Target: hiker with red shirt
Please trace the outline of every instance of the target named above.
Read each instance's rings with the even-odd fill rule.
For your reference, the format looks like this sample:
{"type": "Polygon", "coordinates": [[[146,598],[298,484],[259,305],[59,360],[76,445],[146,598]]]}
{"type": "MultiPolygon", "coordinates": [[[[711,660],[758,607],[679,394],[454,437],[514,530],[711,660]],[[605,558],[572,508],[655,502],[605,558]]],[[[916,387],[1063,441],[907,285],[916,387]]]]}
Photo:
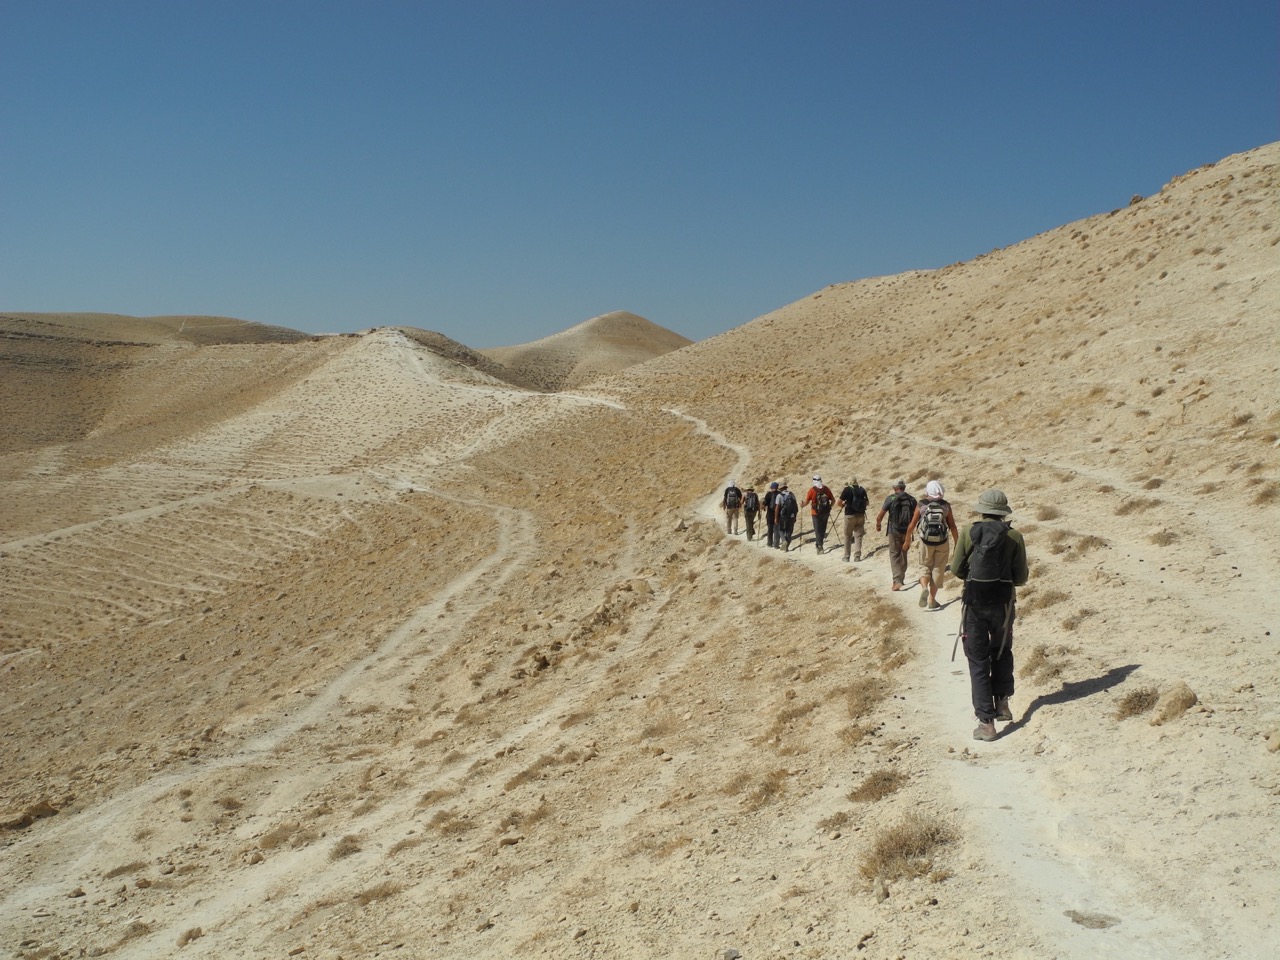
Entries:
{"type": "Polygon", "coordinates": [[[812,523],[815,537],[816,549],[819,554],[824,553],[824,544],[829,517],[836,498],[832,490],[823,483],[820,475],[814,474],[813,479],[813,485],[806,494],[804,502],[810,507],[812,523]]]}

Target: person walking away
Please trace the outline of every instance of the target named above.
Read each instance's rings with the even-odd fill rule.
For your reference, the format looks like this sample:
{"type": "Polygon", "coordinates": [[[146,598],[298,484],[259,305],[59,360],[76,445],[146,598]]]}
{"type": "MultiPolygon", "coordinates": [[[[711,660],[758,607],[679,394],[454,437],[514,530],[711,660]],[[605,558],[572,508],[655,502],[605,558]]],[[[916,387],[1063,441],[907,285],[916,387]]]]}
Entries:
{"type": "Polygon", "coordinates": [[[887,533],[889,544],[889,558],[892,580],[891,590],[898,591],[903,589],[908,562],[905,535],[916,507],[916,499],[906,491],[906,483],[904,479],[898,479],[894,484],[894,492],[886,498],[876,519],[876,532],[881,530],[882,522],[887,517],[887,533]]]}
{"type": "Polygon", "coordinates": [[[748,542],[755,540],[755,521],[761,506],[760,499],[753,486],[748,486],[744,492],[742,509],[748,542]]]}
{"type": "Polygon", "coordinates": [[[945,489],[940,481],[930,480],[926,486],[926,496],[918,503],[907,531],[905,541],[909,545],[918,532],[920,546],[919,557],[921,565],[919,606],[933,610],[938,609],[937,592],[943,584],[952,543],[960,538],[950,505],[944,498],[945,489]]]}
{"type": "Polygon", "coordinates": [[[855,561],[862,561],[862,547],[865,529],[866,511],[869,500],[867,492],[854,478],[849,480],[841,492],[837,505],[843,509],[844,527],[843,533],[844,545],[843,562],[849,562],[852,547],[855,561]]]}
{"type": "Polygon", "coordinates": [[[785,483],[779,487],[778,496],[775,500],[777,546],[788,553],[799,509],[797,500],[785,483]]]}
{"type": "Polygon", "coordinates": [[[768,490],[762,502],[762,509],[766,525],[766,543],[769,548],[777,547],[776,530],[776,519],[775,502],[778,496],[779,483],[775,481],[770,483],[768,490]]]}
{"type": "Polygon", "coordinates": [[[823,554],[826,532],[832,507],[835,501],[834,493],[824,484],[820,475],[814,474],[813,479],[813,485],[806,493],[805,502],[810,508],[817,553],[823,554]]]}
{"type": "Polygon", "coordinates": [[[737,487],[736,480],[732,480],[723,493],[721,508],[725,511],[727,532],[736,535],[739,531],[739,519],[743,497],[741,489],[737,487]]]}
{"type": "Polygon", "coordinates": [[[1030,575],[1023,535],[1012,529],[1009,519],[1011,512],[1006,495],[996,488],[983,493],[974,509],[981,518],[959,533],[952,562],[952,572],[963,581],[962,631],[965,654],[969,665],[972,702],[978,725],[972,734],[976,740],[991,741],[998,737],[995,721],[1013,721],[1010,700],[1014,692],[1013,624],[1015,617],[1016,587],[1024,585],[1030,575]]]}

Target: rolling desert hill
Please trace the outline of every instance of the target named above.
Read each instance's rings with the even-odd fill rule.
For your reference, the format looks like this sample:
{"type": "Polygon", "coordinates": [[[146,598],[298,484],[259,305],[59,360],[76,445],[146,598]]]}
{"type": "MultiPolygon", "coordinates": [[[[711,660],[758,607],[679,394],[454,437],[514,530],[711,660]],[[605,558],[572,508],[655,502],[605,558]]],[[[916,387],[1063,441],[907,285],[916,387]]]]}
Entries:
{"type": "Polygon", "coordinates": [[[533,389],[546,390],[576,389],[605,375],[612,374],[688,345],[693,341],[634,314],[621,310],[595,317],[559,333],[524,345],[484,349],[479,353],[509,369],[511,382],[533,389]]]}
{"type": "Polygon", "coordinates": [[[91,347],[55,377],[6,378],[0,474],[0,941],[18,957],[738,957],[1265,958],[1280,938],[1280,678],[1276,642],[1280,556],[1280,350],[1280,143],[1179,176],[1156,195],[944,269],[838,284],[715,338],[675,349],[659,338],[646,361],[562,390],[593,358],[521,361],[392,327],[318,341],[91,347]],[[894,478],[943,480],[961,523],[984,488],[1005,489],[1027,541],[1033,576],[1018,596],[1016,717],[993,743],[974,742],[954,583],[935,612],[890,589],[883,539],[871,532],[860,563],[803,544],[785,553],[728,533],[716,508],[723,485],[785,479],[802,491],[815,471],[835,485],[856,476],[878,502],[894,478]],[[545,382],[517,387],[472,357],[545,374],[545,382]],[[757,361],[762,336],[776,346],[767,366],[757,361]]]}

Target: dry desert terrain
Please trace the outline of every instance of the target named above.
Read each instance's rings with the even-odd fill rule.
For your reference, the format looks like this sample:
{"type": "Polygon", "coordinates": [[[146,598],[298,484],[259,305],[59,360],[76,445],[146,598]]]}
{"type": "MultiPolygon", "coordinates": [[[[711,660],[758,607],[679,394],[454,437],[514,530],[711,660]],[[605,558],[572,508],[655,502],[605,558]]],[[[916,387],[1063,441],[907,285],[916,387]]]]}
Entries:
{"type": "Polygon", "coordinates": [[[1157,194],[946,268],[837,284],[722,335],[694,344],[628,313],[608,314],[531,345],[477,352],[430,331],[381,327],[327,338],[219,319],[6,314],[0,322],[0,946],[11,957],[596,958],[1272,958],[1280,941],[1280,440],[1280,143],[1180,175],[1157,194]],[[916,590],[892,593],[883,538],[860,564],[803,544],[787,554],[727,533],[717,506],[723,485],[786,479],[802,490],[816,470],[836,487],[855,476],[878,502],[898,475],[916,492],[938,477],[964,523],[983,489],[1003,488],[1028,545],[1032,578],[1019,595],[1015,718],[992,744],[974,741],[954,582],[943,588],[941,611],[919,609],[916,590]]]}

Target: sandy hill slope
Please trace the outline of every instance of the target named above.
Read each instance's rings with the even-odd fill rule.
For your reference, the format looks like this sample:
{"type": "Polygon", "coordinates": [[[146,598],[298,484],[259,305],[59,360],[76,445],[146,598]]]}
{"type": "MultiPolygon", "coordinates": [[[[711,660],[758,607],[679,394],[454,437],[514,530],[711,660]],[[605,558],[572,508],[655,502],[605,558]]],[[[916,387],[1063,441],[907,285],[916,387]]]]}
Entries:
{"type": "Polygon", "coordinates": [[[538,390],[574,389],[601,377],[679,349],[693,341],[633,314],[619,311],[600,315],[559,333],[524,345],[485,349],[478,352],[510,370],[508,378],[514,383],[538,390]]]}
{"type": "MultiPolygon", "coordinates": [[[[1280,689],[1275,642],[1280,545],[1276,323],[1280,297],[1280,146],[1271,145],[1180,177],[1154,197],[941,270],[837,285],[714,339],[688,346],[566,394],[518,389],[399,329],[304,343],[153,351],[130,364],[90,429],[28,439],[0,456],[0,936],[18,956],[348,957],[845,957],[1271,957],[1278,933],[1280,689]],[[892,477],[943,479],[961,520],[986,486],[1006,489],[1028,544],[1033,576],[1018,601],[1016,718],[993,744],[974,742],[963,658],[949,659],[960,615],[951,583],[935,613],[890,590],[883,540],[871,533],[860,564],[803,545],[787,554],[727,533],[715,506],[725,482],[803,481],[815,471],[836,482],[857,476],[878,501],[892,477]],[[169,416],[183,428],[153,435],[147,411],[188,379],[227,393],[218,415],[169,416]],[[273,385],[242,401],[221,384],[250,386],[257,363],[273,385]],[[746,362],[763,334],[779,346],[767,370],[746,362]],[[821,356],[802,333],[818,322],[834,332],[821,356]]],[[[72,400],[32,385],[26,404],[62,407],[72,400]]]]}

